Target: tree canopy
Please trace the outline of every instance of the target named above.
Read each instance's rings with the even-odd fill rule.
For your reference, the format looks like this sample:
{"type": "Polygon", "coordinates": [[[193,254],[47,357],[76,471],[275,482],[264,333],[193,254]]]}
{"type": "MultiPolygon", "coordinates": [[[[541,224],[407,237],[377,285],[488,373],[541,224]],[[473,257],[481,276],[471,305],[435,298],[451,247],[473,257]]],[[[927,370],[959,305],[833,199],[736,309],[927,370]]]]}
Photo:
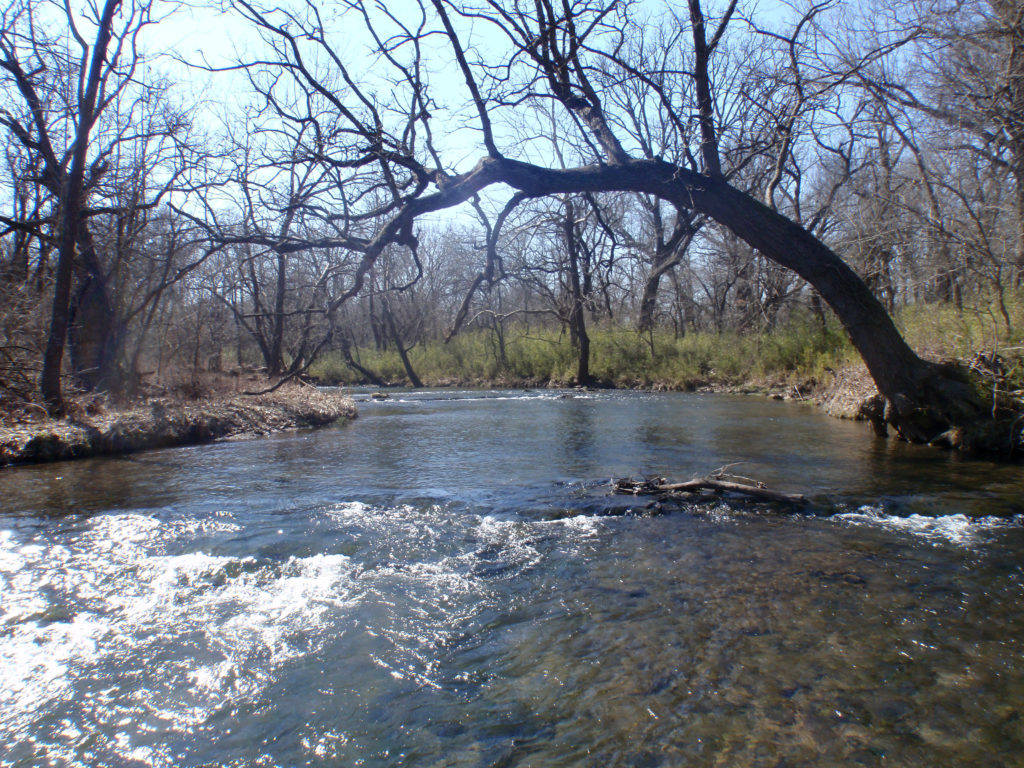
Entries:
{"type": "Polygon", "coordinates": [[[196,108],[212,136],[199,148],[189,136],[188,109],[176,110],[150,72],[141,72],[139,32],[152,21],[153,5],[110,1],[90,19],[90,38],[69,8],[22,2],[7,13],[1,50],[5,107],[2,114],[16,153],[9,156],[7,182],[13,213],[4,218],[11,263],[36,261],[38,274],[54,274],[43,382],[45,398],[59,403],[59,373],[65,337],[82,360],[72,360],[80,384],[96,387],[115,377],[112,366],[124,365],[126,323],[141,314],[152,321],[170,285],[181,285],[213,259],[202,291],[256,341],[272,374],[300,372],[326,348],[349,348],[350,306],[375,299],[389,338],[404,347],[391,299],[424,279],[424,243],[450,210],[464,211],[448,222],[478,221],[468,272],[449,330],[460,328],[478,303],[509,278],[510,249],[521,247],[525,232],[544,233],[546,245],[524,268],[561,275],[562,317],[578,345],[585,345],[587,309],[608,308],[616,259],[626,252],[637,261],[636,325],[655,323],[659,287],[696,247],[732,255],[726,285],[750,282],[751,264],[763,278],[739,302],[760,292],[761,313],[800,296],[823,300],[840,320],[888,403],[887,419],[906,439],[930,440],[950,426],[980,417],[983,407],[960,376],[923,360],[903,340],[889,314],[899,292],[894,273],[928,271],[930,292],[956,299],[968,283],[994,291],[999,302],[1024,273],[1021,9],[1000,0],[867,7],[833,1],[762,8],[583,1],[263,4],[231,0],[222,19],[227,29],[243,30],[235,56],[186,56],[166,71],[191,71],[228,86],[219,112],[196,108]],[[111,231],[107,222],[140,210],[163,212],[160,227],[182,233],[141,303],[110,287],[114,266],[136,264],[107,239],[100,256],[93,231],[111,231]],[[131,199],[102,198],[113,146],[139,148],[135,171],[158,181],[131,199]],[[59,67],[46,65],[62,27],[74,30],[59,67]],[[86,308],[102,306],[103,322],[86,321],[86,308]],[[172,159],[153,161],[165,145],[178,148],[172,159]],[[51,248],[58,253],[55,267],[38,268],[51,248]],[[107,328],[98,334],[109,350],[80,329],[107,328]]]}

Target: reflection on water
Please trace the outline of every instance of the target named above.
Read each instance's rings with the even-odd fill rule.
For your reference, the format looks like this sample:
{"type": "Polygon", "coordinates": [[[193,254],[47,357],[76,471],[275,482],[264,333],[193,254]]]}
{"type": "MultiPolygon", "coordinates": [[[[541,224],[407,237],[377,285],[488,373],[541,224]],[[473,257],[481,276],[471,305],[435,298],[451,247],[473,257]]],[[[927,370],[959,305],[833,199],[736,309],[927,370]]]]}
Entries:
{"type": "Polygon", "coordinates": [[[623,393],[427,393],[363,405],[361,419],[343,428],[104,460],[3,471],[0,482],[0,765],[263,766],[1018,765],[1024,744],[1024,641],[1020,467],[974,462],[874,440],[861,426],[825,420],[808,408],[753,399],[623,393]],[[814,498],[802,514],[709,502],[655,518],[602,514],[642,500],[608,498],[602,481],[614,476],[655,472],[683,478],[742,460],[744,473],[814,498]]]}

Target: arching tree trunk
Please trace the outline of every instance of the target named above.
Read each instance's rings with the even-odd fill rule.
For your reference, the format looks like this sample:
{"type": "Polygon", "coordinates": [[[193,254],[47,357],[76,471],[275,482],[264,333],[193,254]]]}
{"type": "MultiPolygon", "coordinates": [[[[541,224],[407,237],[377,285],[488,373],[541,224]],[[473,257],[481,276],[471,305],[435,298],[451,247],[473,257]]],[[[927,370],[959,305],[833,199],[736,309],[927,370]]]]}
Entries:
{"type": "MultiPolygon", "coordinates": [[[[355,139],[329,151],[332,169],[350,168],[357,188],[365,167],[381,164],[393,201],[373,215],[381,223],[369,238],[347,235],[317,240],[316,247],[344,247],[363,254],[344,292],[332,301],[332,309],[360,293],[379,258],[395,244],[416,250],[415,223],[420,217],[467,202],[488,186],[506,184],[519,193],[505,210],[530,197],[584,193],[632,192],[648,194],[721,223],[764,256],[804,277],[834,309],[889,404],[888,419],[908,440],[931,440],[954,425],[977,421],[984,416],[983,400],[953,374],[919,358],[902,338],[883,306],[853,270],[810,232],[727,182],[727,174],[741,169],[755,154],[723,164],[719,149],[720,129],[715,118],[723,104],[735,102],[735,94],[717,103],[712,80],[716,52],[739,3],[731,0],[717,22],[708,27],[699,0],[687,0],[693,47],[682,93],[693,87],[694,98],[683,97],[683,112],[676,114],[677,91],[658,86],[663,70],[649,78],[644,61],[636,66],[617,57],[631,47],[627,36],[618,47],[607,42],[610,14],[621,11],[630,33],[641,28],[637,19],[629,19],[626,4],[564,4],[556,10],[552,3],[488,4],[470,11],[440,0],[432,0],[453,57],[468,90],[487,156],[468,172],[454,175],[432,146],[430,153],[416,154],[392,143],[382,152],[380,129],[354,117],[344,98],[332,91],[332,81],[311,72],[301,51],[308,40],[322,40],[320,33],[297,34],[245,2],[243,15],[282,38],[280,71],[295,78],[296,87],[330,101],[355,139]],[[491,118],[499,115],[477,82],[494,83],[495,72],[514,64],[531,70],[520,85],[521,104],[559,102],[575,119],[577,146],[593,149],[594,164],[572,169],[553,169],[503,156],[491,118]],[[657,159],[632,159],[615,133],[621,120],[607,118],[603,98],[614,91],[604,77],[616,67],[631,81],[642,80],[660,102],[672,133],[669,145],[685,150],[679,165],[657,159]],[[490,59],[479,50],[469,58],[449,17],[453,13],[490,20],[507,31],[514,44],[513,60],[490,59]],[[700,145],[696,151],[692,114],[695,106],[700,145]],[[405,179],[400,192],[394,174],[405,179]],[[600,72],[601,82],[591,81],[600,72]]],[[[409,126],[429,117],[419,83],[411,83],[409,126]]],[[[274,245],[283,251],[308,249],[312,243],[298,236],[279,239],[274,245]]],[[[791,52],[803,45],[799,33],[820,9],[820,4],[805,14],[790,43],[791,52]]],[[[373,101],[346,75],[347,87],[367,106],[373,101]]],[[[340,232],[348,211],[331,221],[333,230],[340,232]]],[[[366,221],[362,213],[348,223],[360,222],[360,232],[366,221]]],[[[328,44],[319,42],[332,59],[338,59],[328,44]]],[[[792,68],[801,68],[794,53],[792,68]]]]}
{"type": "MultiPolygon", "coordinates": [[[[626,191],[652,194],[717,221],[768,258],[800,275],[820,293],[842,322],[888,405],[886,420],[907,440],[922,442],[933,440],[952,426],[976,421],[984,407],[966,384],[936,366],[921,359],[904,341],[885,309],[857,274],[810,232],[728,183],[660,160],[638,160],[612,165],[589,166],[566,170],[546,168],[506,158],[485,158],[470,172],[449,182],[439,193],[409,203],[366,249],[363,270],[368,271],[387,243],[421,214],[452,207],[492,184],[503,183],[532,196],[590,192],[626,191]]],[[[358,282],[349,292],[356,292],[362,286],[358,282]]]]}
{"type": "Polygon", "coordinates": [[[803,228],[754,199],[722,182],[707,181],[699,191],[694,190],[694,198],[702,211],[729,229],[768,258],[794,271],[814,287],[836,313],[864,361],[880,392],[887,399],[886,419],[906,439],[920,442],[933,440],[952,425],[979,417],[979,406],[969,387],[944,375],[937,366],[920,358],[903,339],[885,308],[856,273],[830,249],[803,228]]]}
{"type": "Polygon", "coordinates": [[[983,406],[965,383],[921,358],[905,343],[886,310],[860,277],[830,249],[801,226],[725,182],[658,160],[639,160],[617,165],[590,166],[568,170],[552,170],[504,158],[486,159],[460,180],[466,186],[453,185],[431,202],[474,192],[498,180],[533,195],[575,192],[621,191],[647,192],[705,215],[721,224],[771,260],[795,272],[813,286],[839,317],[888,405],[886,419],[906,439],[917,442],[929,442],[954,425],[977,420],[983,406]]]}

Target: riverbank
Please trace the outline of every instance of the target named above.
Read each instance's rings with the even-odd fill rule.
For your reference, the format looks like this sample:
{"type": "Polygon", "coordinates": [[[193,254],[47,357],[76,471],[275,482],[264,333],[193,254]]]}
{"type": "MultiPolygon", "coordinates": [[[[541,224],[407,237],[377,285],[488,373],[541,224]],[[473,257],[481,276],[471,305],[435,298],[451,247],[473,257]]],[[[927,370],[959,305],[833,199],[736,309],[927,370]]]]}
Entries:
{"type": "MultiPolygon", "coordinates": [[[[843,329],[835,322],[797,313],[768,331],[743,333],[733,331],[674,334],[664,330],[640,335],[630,327],[605,324],[590,329],[589,386],[599,388],[763,394],[776,398],[815,402],[832,417],[870,421],[878,434],[885,434],[885,403],[843,329]]],[[[921,357],[944,366],[973,390],[980,407],[974,415],[959,414],[964,423],[931,437],[933,442],[968,453],[1024,456],[1024,318],[1024,297],[1006,303],[1005,323],[993,321],[994,315],[981,304],[969,311],[945,303],[906,306],[896,318],[904,337],[921,357]]],[[[578,385],[579,352],[559,329],[509,324],[498,334],[492,329],[469,329],[447,342],[425,339],[409,350],[404,363],[392,347],[352,347],[349,356],[359,364],[353,366],[339,354],[328,353],[311,368],[310,375],[320,383],[347,386],[386,382],[387,386],[408,387],[410,366],[425,386],[481,388],[560,388],[578,385]]]]}
{"type": "Polygon", "coordinates": [[[0,465],[46,462],[102,455],[122,454],[157,448],[189,445],[228,439],[242,439],[305,427],[317,427],[357,417],[353,400],[343,394],[297,384],[284,386],[271,393],[252,395],[237,393],[214,393],[198,399],[165,396],[154,398],[130,407],[112,408],[100,400],[73,402],[69,417],[53,419],[31,411],[7,412],[0,423],[0,465]]]}
{"type": "MultiPolygon", "coordinates": [[[[68,417],[57,419],[49,418],[40,409],[10,408],[0,413],[0,466],[24,463],[41,463],[103,455],[123,454],[158,448],[190,445],[229,439],[245,439],[292,429],[322,426],[358,416],[354,401],[339,391],[323,390],[304,385],[288,385],[268,394],[210,393],[200,397],[161,396],[127,407],[110,407],[99,397],[71,399],[68,417]]],[[[719,382],[680,385],[674,382],[609,386],[618,389],[646,389],[652,391],[696,391],[741,394],[761,394],[775,399],[810,401],[822,406],[833,417],[863,420],[877,392],[866,370],[853,368],[836,376],[835,385],[821,386],[814,379],[796,384],[765,379],[737,384],[719,382]]],[[[570,383],[521,379],[469,380],[447,377],[426,382],[428,388],[527,389],[572,387],[570,383]]]]}
{"type": "MultiPolygon", "coordinates": [[[[129,453],[156,448],[190,445],[227,439],[242,439],[303,427],[316,427],[356,417],[355,402],[343,393],[293,383],[268,394],[214,393],[198,398],[160,396],[130,407],[111,408],[100,398],[72,401],[71,414],[63,419],[48,419],[40,410],[0,411],[0,466],[129,453]]],[[[864,421],[881,418],[884,404],[863,364],[849,364],[813,377],[758,377],[741,382],[706,379],[695,381],[621,381],[599,385],[607,388],[657,391],[685,391],[756,395],[812,403],[834,418],[864,421]]],[[[503,377],[492,380],[473,378],[443,377],[426,379],[425,385],[432,388],[531,389],[572,387],[571,382],[503,377]]],[[[1009,434],[986,436],[984,442],[971,445],[946,440],[945,445],[970,452],[1012,454],[1023,451],[1021,429],[1009,434]]]]}

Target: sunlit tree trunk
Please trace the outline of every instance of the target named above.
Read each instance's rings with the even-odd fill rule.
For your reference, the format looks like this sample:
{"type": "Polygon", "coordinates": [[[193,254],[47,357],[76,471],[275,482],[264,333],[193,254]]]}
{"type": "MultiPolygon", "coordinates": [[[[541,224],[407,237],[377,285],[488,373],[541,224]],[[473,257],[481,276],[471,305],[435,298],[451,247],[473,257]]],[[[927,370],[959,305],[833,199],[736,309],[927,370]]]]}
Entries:
{"type": "Polygon", "coordinates": [[[77,125],[70,165],[62,187],[58,234],[58,261],[49,333],[43,363],[40,385],[42,395],[49,409],[54,412],[62,411],[61,374],[65,343],[68,334],[71,291],[79,229],[81,225],[86,159],[90,133],[96,118],[97,96],[100,88],[107,48],[111,39],[113,18],[122,0],[107,0],[101,14],[84,91],[78,105],[77,125]]]}

